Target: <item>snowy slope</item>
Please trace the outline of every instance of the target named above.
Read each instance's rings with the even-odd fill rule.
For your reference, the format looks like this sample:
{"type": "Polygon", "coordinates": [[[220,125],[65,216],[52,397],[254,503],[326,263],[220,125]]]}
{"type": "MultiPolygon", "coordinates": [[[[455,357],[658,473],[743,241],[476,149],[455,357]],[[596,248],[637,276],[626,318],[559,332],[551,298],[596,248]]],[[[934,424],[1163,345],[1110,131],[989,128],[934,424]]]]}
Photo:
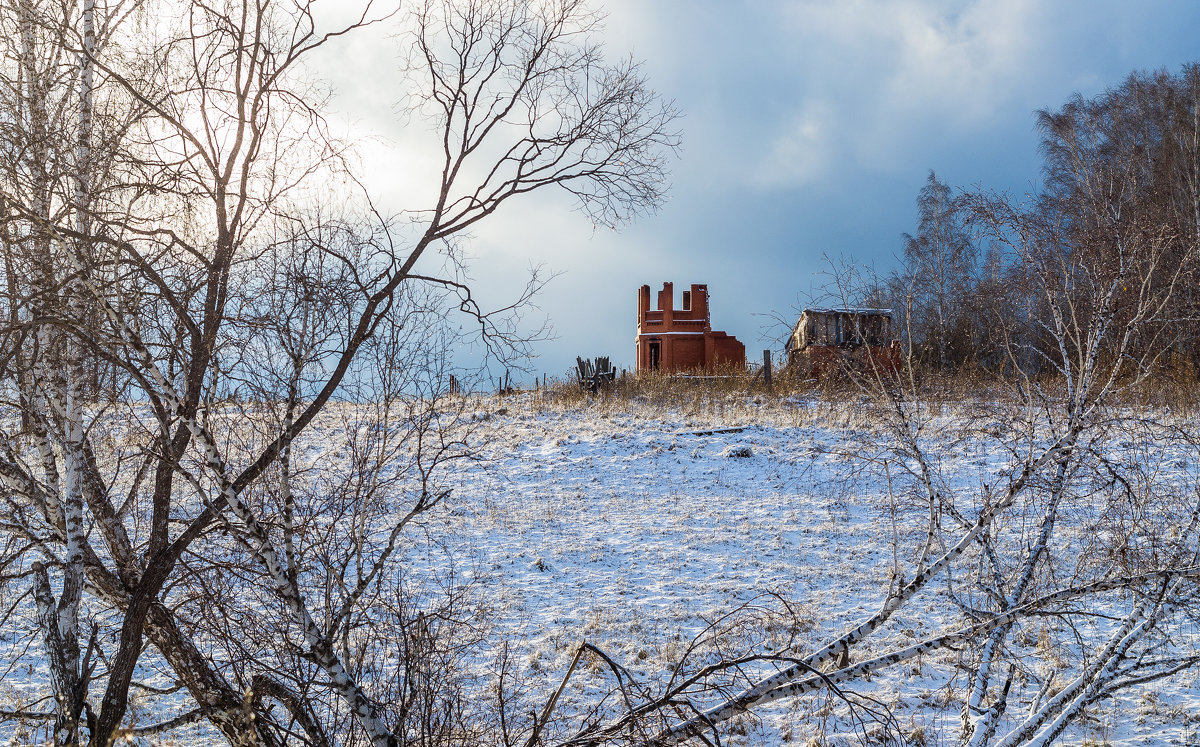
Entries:
{"type": "MultiPolygon", "coordinates": [[[[420,585],[458,584],[487,614],[475,668],[484,677],[506,641],[534,705],[558,684],[580,641],[590,642],[630,669],[647,687],[662,686],[698,635],[702,637],[690,661],[702,664],[721,653],[789,653],[810,650],[878,609],[896,573],[908,569],[923,535],[926,512],[901,459],[888,458],[888,438],[855,402],[764,400],[735,396],[672,409],[630,400],[567,403],[535,393],[470,401],[478,460],[453,463],[441,477],[451,496],[408,530],[407,568],[420,585]]],[[[827,695],[782,702],[735,722],[721,737],[731,744],[881,743],[948,744],[956,742],[967,673],[963,651],[946,649],[903,664],[853,688],[866,697],[849,710],[827,695]]],[[[1087,720],[1066,736],[1067,743],[1195,745],[1200,727],[1200,679],[1187,672],[1092,709],[1087,720]]],[[[1003,425],[951,407],[928,425],[941,479],[973,496],[983,483],[994,483],[1012,459],[994,436],[1003,425]]],[[[963,622],[936,583],[854,652],[856,659],[882,654],[963,622]]],[[[1062,650],[1051,620],[1013,636],[1031,673],[1043,676],[1065,666],[1080,649],[1062,650]]],[[[574,717],[614,684],[609,671],[593,665],[573,679],[558,709],[557,733],[567,733],[574,717]]],[[[1173,444],[1130,442],[1120,448],[1153,452],[1166,481],[1188,482],[1195,459],[1173,444]]],[[[8,670],[2,687],[20,692],[37,680],[38,652],[7,652],[6,656],[32,668],[8,670]]],[[[336,429],[329,427],[297,445],[297,461],[305,469],[320,465],[336,429]]],[[[1082,509],[1071,516],[1077,545],[1060,549],[1068,554],[1086,546],[1092,517],[1082,509]]],[[[1111,629],[1111,621],[1098,617],[1080,626],[1078,646],[1085,647],[1111,629]]],[[[1185,626],[1173,631],[1183,650],[1196,650],[1197,630],[1185,626]]],[[[203,743],[212,737],[201,724],[176,735],[186,743],[203,743]]],[[[1125,601],[1112,596],[1097,612],[1119,612],[1125,601]]],[[[0,730],[0,743],[18,737],[0,730]]],[[[768,672],[762,664],[744,676],[768,672]]]]}
{"type": "MultiPolygon", "coordinates": [[[[455,474],[453,505],[431,537],[468,537],[476,567],[487,576],[488,593],[501,600],[496,633],[524,642],[527,665],[557,683],[579,639],[595,643],[651,681],[666,679],[688,641],[713,621],[747,603],[779,610],[782,602],[763,595],[778,594],[791,609],[791,625],[745,633],[761,651],[781,648],[784,635],[796,635],[796,650],[825,641],[878,608],[883,601],[897,560],[902,573],[916,549],[927,509],[907,494],[905,477],[894,473],[891,492],[880,460],[887,439],[851,404],[801,402],[763,403],[744,399],[686,414],[633,403],[597,403],[590,407],[559,409],[531,394],[527,400],[492,403],[507,412],[485,422],[483,466],[455,474]]],[[[965,672],[958,653],[948,650],[902,666],[869,684],[865,692],[892,710],[891,729],[909,738],[949,743],[956,740],[965,672]]],[[[1070,739],[1163,744],[1194,743],[1200,704],[1196,675],[1184,673],[1171,683],[1097,709],[1093,720],[1070,739]]],[[[934,425],[946,432],[938,464],[947,483],[977,492],[981,483],[994,482],[1010,459],[960,413],[952,413],[934,425]]],[[[842,734],[855,742],[879,733],[879,727],[829,714],[821,698],[776,706],[738,742],[764,744],[842,734]]],[[[865,659],[962,621],[937,589],[926,589],[902,615],[855,653],[865,659]]],[[[1062,657],[1030,638],[1028,666],[1051,670],[1062,657]]],[[[1194,648],[1196,630],[1183,631],[1194,648]]],[[[1108,628],[1097,621],[1097,637],[1108,628]]]]}

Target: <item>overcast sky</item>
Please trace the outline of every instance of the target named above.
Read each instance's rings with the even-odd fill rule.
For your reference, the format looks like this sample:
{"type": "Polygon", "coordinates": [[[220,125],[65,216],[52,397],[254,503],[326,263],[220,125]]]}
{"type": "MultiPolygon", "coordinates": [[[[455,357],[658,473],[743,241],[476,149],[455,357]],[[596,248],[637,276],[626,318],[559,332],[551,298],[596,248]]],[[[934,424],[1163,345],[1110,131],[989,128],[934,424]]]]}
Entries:
{"type": "MultiPolygon", "coordinates": [[[[903,233],[914,230],[916,195],[931,168],[949,185],[1026,192],[1040,177],[1034,111],[1059,106],[1072,94],[1096,95],[1136,70],[1177,68],[1200,57],[1200,1],[931,0],[596,0],[608,16],[604,40],[613,56],[630,55],[643,61],[654,86],[682,110],[683,149],[674,163],[670,198],[660,213],[621,230],[597,229],[563,197],[538,193],[481,224],[468,246],[477,295],[491,303],[504,303],[533,263],[561,273],[539,296],[538,304],[554,325],[557,339],[540,344],[533,368],[556,376],[572,366],[575,356],[609,355],[619,367],[633,366],[636,292],[643,285],[708,283],[715,327],[738,336],[754,359],[765,346],[762,313],[790,314],[822,283],[823,255],[848,256],[885,272],[895,265],[903,233]]],[[[336,103],[359,130],[383,136],[363,151],[368,180],[393,210],[406,207],[395,177],[418,155],[404,153],[406,124],[382,98],[376,84],[396,63],[385,45],[361,43],[340,52],[336,103]]]]}

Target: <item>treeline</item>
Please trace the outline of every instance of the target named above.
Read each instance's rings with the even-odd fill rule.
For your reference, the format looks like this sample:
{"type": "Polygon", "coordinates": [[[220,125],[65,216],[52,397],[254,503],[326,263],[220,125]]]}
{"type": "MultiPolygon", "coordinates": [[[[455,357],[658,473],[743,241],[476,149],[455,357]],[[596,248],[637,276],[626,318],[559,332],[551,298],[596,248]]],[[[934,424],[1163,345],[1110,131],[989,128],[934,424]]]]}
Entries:
{"type": "Polygon", "coordinates": [[[1197,271],[1197,248],[1200,243],[1200,64],[1190,63],[1177,72],[1134,73],[1119,86],[1090,99],[1075,95],[1060,108],[1037,113],[1044,161],[1041,189],[1018,200],[982,190],[954,191],[932,172],[917,198],[916,232],[903,238],[903,264],[871,290],[869,302],[895,309],[898,330],[917,365],[926,370],[952,371],[974,366],[1001,371],[1010,365],[1031,372],[1060,367],[1071,353],[1050,342],[1057,323],[1050,309],[1060,307],[1039,294],[1035,273],[1060,273],[1069,313],[1081,317],[1094,313],[1117,276],[1124,278],[1112,290],[1111,303],[1137,309],[1136,298],[1168,288],[1166,306],[1143,323],[1135,324],[1136,345],[1154,348],[1156,366],[1193,373],[1200,369],[1200,333],[1194,321],[1200,293],[1197,271]],[[1136,269],[1137,282],[1128,281],[1130,268],[1136,269]]]}

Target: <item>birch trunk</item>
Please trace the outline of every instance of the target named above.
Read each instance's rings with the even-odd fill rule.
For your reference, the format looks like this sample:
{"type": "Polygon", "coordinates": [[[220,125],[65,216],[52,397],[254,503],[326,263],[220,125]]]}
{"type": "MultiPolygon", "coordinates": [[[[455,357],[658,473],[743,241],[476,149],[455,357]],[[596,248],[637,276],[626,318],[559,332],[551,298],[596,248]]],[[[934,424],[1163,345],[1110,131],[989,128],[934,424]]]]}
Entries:
{"type": "MultiPolygon", "coordinates": [[[[183,401],[145,348],[98,291],[85,277],[84,281],[110,321],[140,358],[146,372],[159,389],[158,394],[169,403],[176,417],[181,419],[204,454],[206,465],[220,486],[219,512],[228,509],[241,525],[241,530],[230,527],[232,532],[262,564],[303,635],[308,654],[328,674],[332,688],[347,703],[357,722],[364,730],[375,747],[392,747],[396,740],[379,717],[374,705],[346,669],[333,646],[313,619],[298,587],[291,579],[289,570],[283,565],[268,534],[234,488],[223,460],[211,435],[196,418],[185,411],[183,401]]],[[[133,603],[143,607],[126,611],[126,622],[147,615],[151,604],[148,599],[135,593],[133,603]]],[[[92,740],[109,739],[115,734],[117,725],[102,713],[98,733],[92,740]]],[[[169,572],[169,568],[148,569],[139,586],[161,579],[148,579],[152,571],[159,577],[169,572]]],[[[123,713],[122,704],[106,701],[104,706],[123,713]]],[[[72,264],[82,270],[79,258],[71,255],[72,264]]]]}
{"type": "MultiPolygon", "coordinates": [[[[48,569],[38,571],[35,586],[39,622],[46,646],[55,700],[55,723],[52,738],[56,745],[77,744],[85,689],[80,657],[80,610],[83,588],[83,538],[85,534],[79,445],[82,440],[82,411],[76,376],[77,358],[71,352],[71,341],[50,324],[41,321],[36,328],[37,346],[28,401],[33,405],[34,437],[48,484],[46,515],[56,521],[65,542],[65,555],[61,560],[62,588],[57,599],[53,597],[48,569]],[[63,447],[63,478],[60,484],[50,441],[54,430],[60,430],[63,447]]],[[[30,2],[21,3],[22,66],[28,112],[31,158],[29,168],[35,218],[30,225],[38,271],[34,280],[35,311],[43,320],[76,308],[69,286],[61,291],[55,271],[55,245],[44,225],[50,218],[50,181],[48,173],[50,128],[46,108],[47,87],[42,80],[46,74],[38,65],[38,8],[30,2]]]]}

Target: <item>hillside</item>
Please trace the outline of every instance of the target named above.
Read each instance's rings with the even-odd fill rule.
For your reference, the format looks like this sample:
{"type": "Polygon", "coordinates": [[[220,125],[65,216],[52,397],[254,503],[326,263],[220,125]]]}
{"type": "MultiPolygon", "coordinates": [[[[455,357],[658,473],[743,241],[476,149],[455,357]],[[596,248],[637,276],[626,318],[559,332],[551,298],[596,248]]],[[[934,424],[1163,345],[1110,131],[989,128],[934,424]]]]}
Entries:
{"type": "MultiPolygon", "coordinates": [[[[902,454],[877,404],[858,398],[768,398],[730,394],[701,394],[665,404],[635,397],[587,400],[540,392],[452,399],[443,413],[445,432],[464,439],[456,458],[432,471],[427,487],[446,497],[405,527],[392,571],[368,599],[373,614],[353,626],[347,655],[389,709],[406,686],[391,680],[397,656],[428,676],[431,712],[448,707],[486,743],[497,743],[497,703],[515,720],[541,709],[566,675],[581,642],[593,646],[569,679],[543,730],[551,744],[584,724],[619,717],[626,696],[638,703],[708,664],[757,657],[700,682],[685,696],[703,709],[853,628],[879,610],[890,593],[912,580],[930,517],[916,463],[902,454]]],[[[1138,476],[1137,501],[1085,471],[1072,479],[1072,492],[1040,583],[1053,589],[1134,572],[1137,544],[1186,511],[1198,461],[1187,417],[1116,413],[1091,448],[1121,471],[1138,476]]],[[[978,648],[968,641],[935,648],[830,689],[757,707],[719,727],[722,743],[752,745],[871,743],[925,745],[955,743],[978,648]]],[[[1140,658],[1160,655],[1185,669],[1168,679],[1132,687],[1093,704],[1063,738],[1094,744],[1195,744],[1200,718],[1200,682],[1193,668],[1200,641],[1190,593],[1179,599],[1140,658]]],[[[1021,409],[1000,401],[919,406],[913,416],[945,504],[969,517],[984,509],[980,498],[1012,477],[1025,444],[1021,409]]],[[[1138,594],[1119,587],[1017,622],[1004,654],[1013,663],[1013,702],[999,731],[1070,685],[1138,601],[1138,594]]],[[[252,564],[231,546],[222,565],[192,568],[206,593],[175,592],[170,599],[224,672],[287,664],[262,658],[289,624],[252,564]],[[235,649],[213,637],[227,626],[244,632],[235,649]]],[[[334,513],[340,484],[352,484],[345,454],[371,431],[348,404],[324,419],[293,455],[297,495],[309,496],[315,524],[298,539],[310,605],[320,610],[331,583],[350,582],[352,566],[332,567],[322,548],[354,542],[356,517],[334,513]]],[[[924,588],[837,666],[852,666],[979,620],[989,600],[976,586],[984,556],[972,548],[945,574],[924,588]]],[[[136,679],[150,688],[133,702],[134,723],[153,724],[183,713],[189,707],[162,660],[147,650],[136,679]]],[[[0,702],[35,702],[47,668],[39,648],[8,646],[0,702]]],[[[401,511],[412,444],[405,441],[371,480],[395,485],[400,502],[376,504],[365,534],[385,532],[401,511]]],[[[1031,498],[995,523],[995,548],[1019,547],[1035,524],[1037,501],[1031,498]]],[[[202,721],[150,743],[221,743],[202,721]]],[[[31,732],[5,727],[0,742],[24,744],[31,732]]],[[[947,519],[933,554],[958,532],[947,519]]]]}
{"type": "MultiPolygon", "coordinates": [[[[455,472],[449,509],[428,527],[432,543],[454,549],[444,557],[471,568],[481,593],[493,604],[494,636],[514,640],[530,676],[543,675],[547,687],[557,683],[581,639],[595,644],[650,683],[666,682],[694,636],[705,639],[691,655],[703,662],[738,651],[779,652],[811,650],[876,611],[885,599],[895,567],[908,575],[928,519],[926,506],[883,430],[861,403],[758,399],[732,396],[671,412],[625,400],[563,408],[533,396],[482,405],[482,412],[504,411],[483,421],[481,464],[455,472]],[[706,638],[714,626],[723,633],[718,643],[706,638]]],[[[844,708],[827,695],[782,701],[734,729],[733,743],[819,742],[840,735],[853,743],[901,737],[915,744],[956,742],[971,656],[964,649],[947,648],[905,663],[853,688],[860,695],[855,708],[844,708]]],[[[1014,460],[999,435],[1005,426],[1003,408],[988,403],[933,409],[927,426],[940,482],[966,497],[958,506],[973,513],[981,484],[997,485],[1014,460]]],[[[1095,708],[1071,739],[1116,744],[1194,744],[1200,703],[1196,673],[1184,673],[1167,686],[1150,685],[1095,708]]],[[[1055,618],[1029,620],[1013,644],[1030,680],[1046,676],[1062,687],[1079,657],[1113,627],[1114,620],[1087,616],[1074,632],[1055,618]]],[[[931,585],[854,654],[857,660],[894,650],[964,621],[942,584],[931,585]]],[[[1126,439],[1113,447],[1134,461],[1150,454],[1156,486],[1191,484],[1195,450],[1168,440],[1156,443],[1126,439]]],[[[1063,559],[1098,552],[1094,496],[1077,502],[1056,555],[1063,559]]],[[[1088,612],[1118,614],[1129,602],[1118,593],[1088,612]]],[[[1197,630],[1190,626],[1175,632],[1184,651],[1196,652],[1197,630]]],[[[590,695],[613,684],[598,668],[587,681],[590,695]]]]}

